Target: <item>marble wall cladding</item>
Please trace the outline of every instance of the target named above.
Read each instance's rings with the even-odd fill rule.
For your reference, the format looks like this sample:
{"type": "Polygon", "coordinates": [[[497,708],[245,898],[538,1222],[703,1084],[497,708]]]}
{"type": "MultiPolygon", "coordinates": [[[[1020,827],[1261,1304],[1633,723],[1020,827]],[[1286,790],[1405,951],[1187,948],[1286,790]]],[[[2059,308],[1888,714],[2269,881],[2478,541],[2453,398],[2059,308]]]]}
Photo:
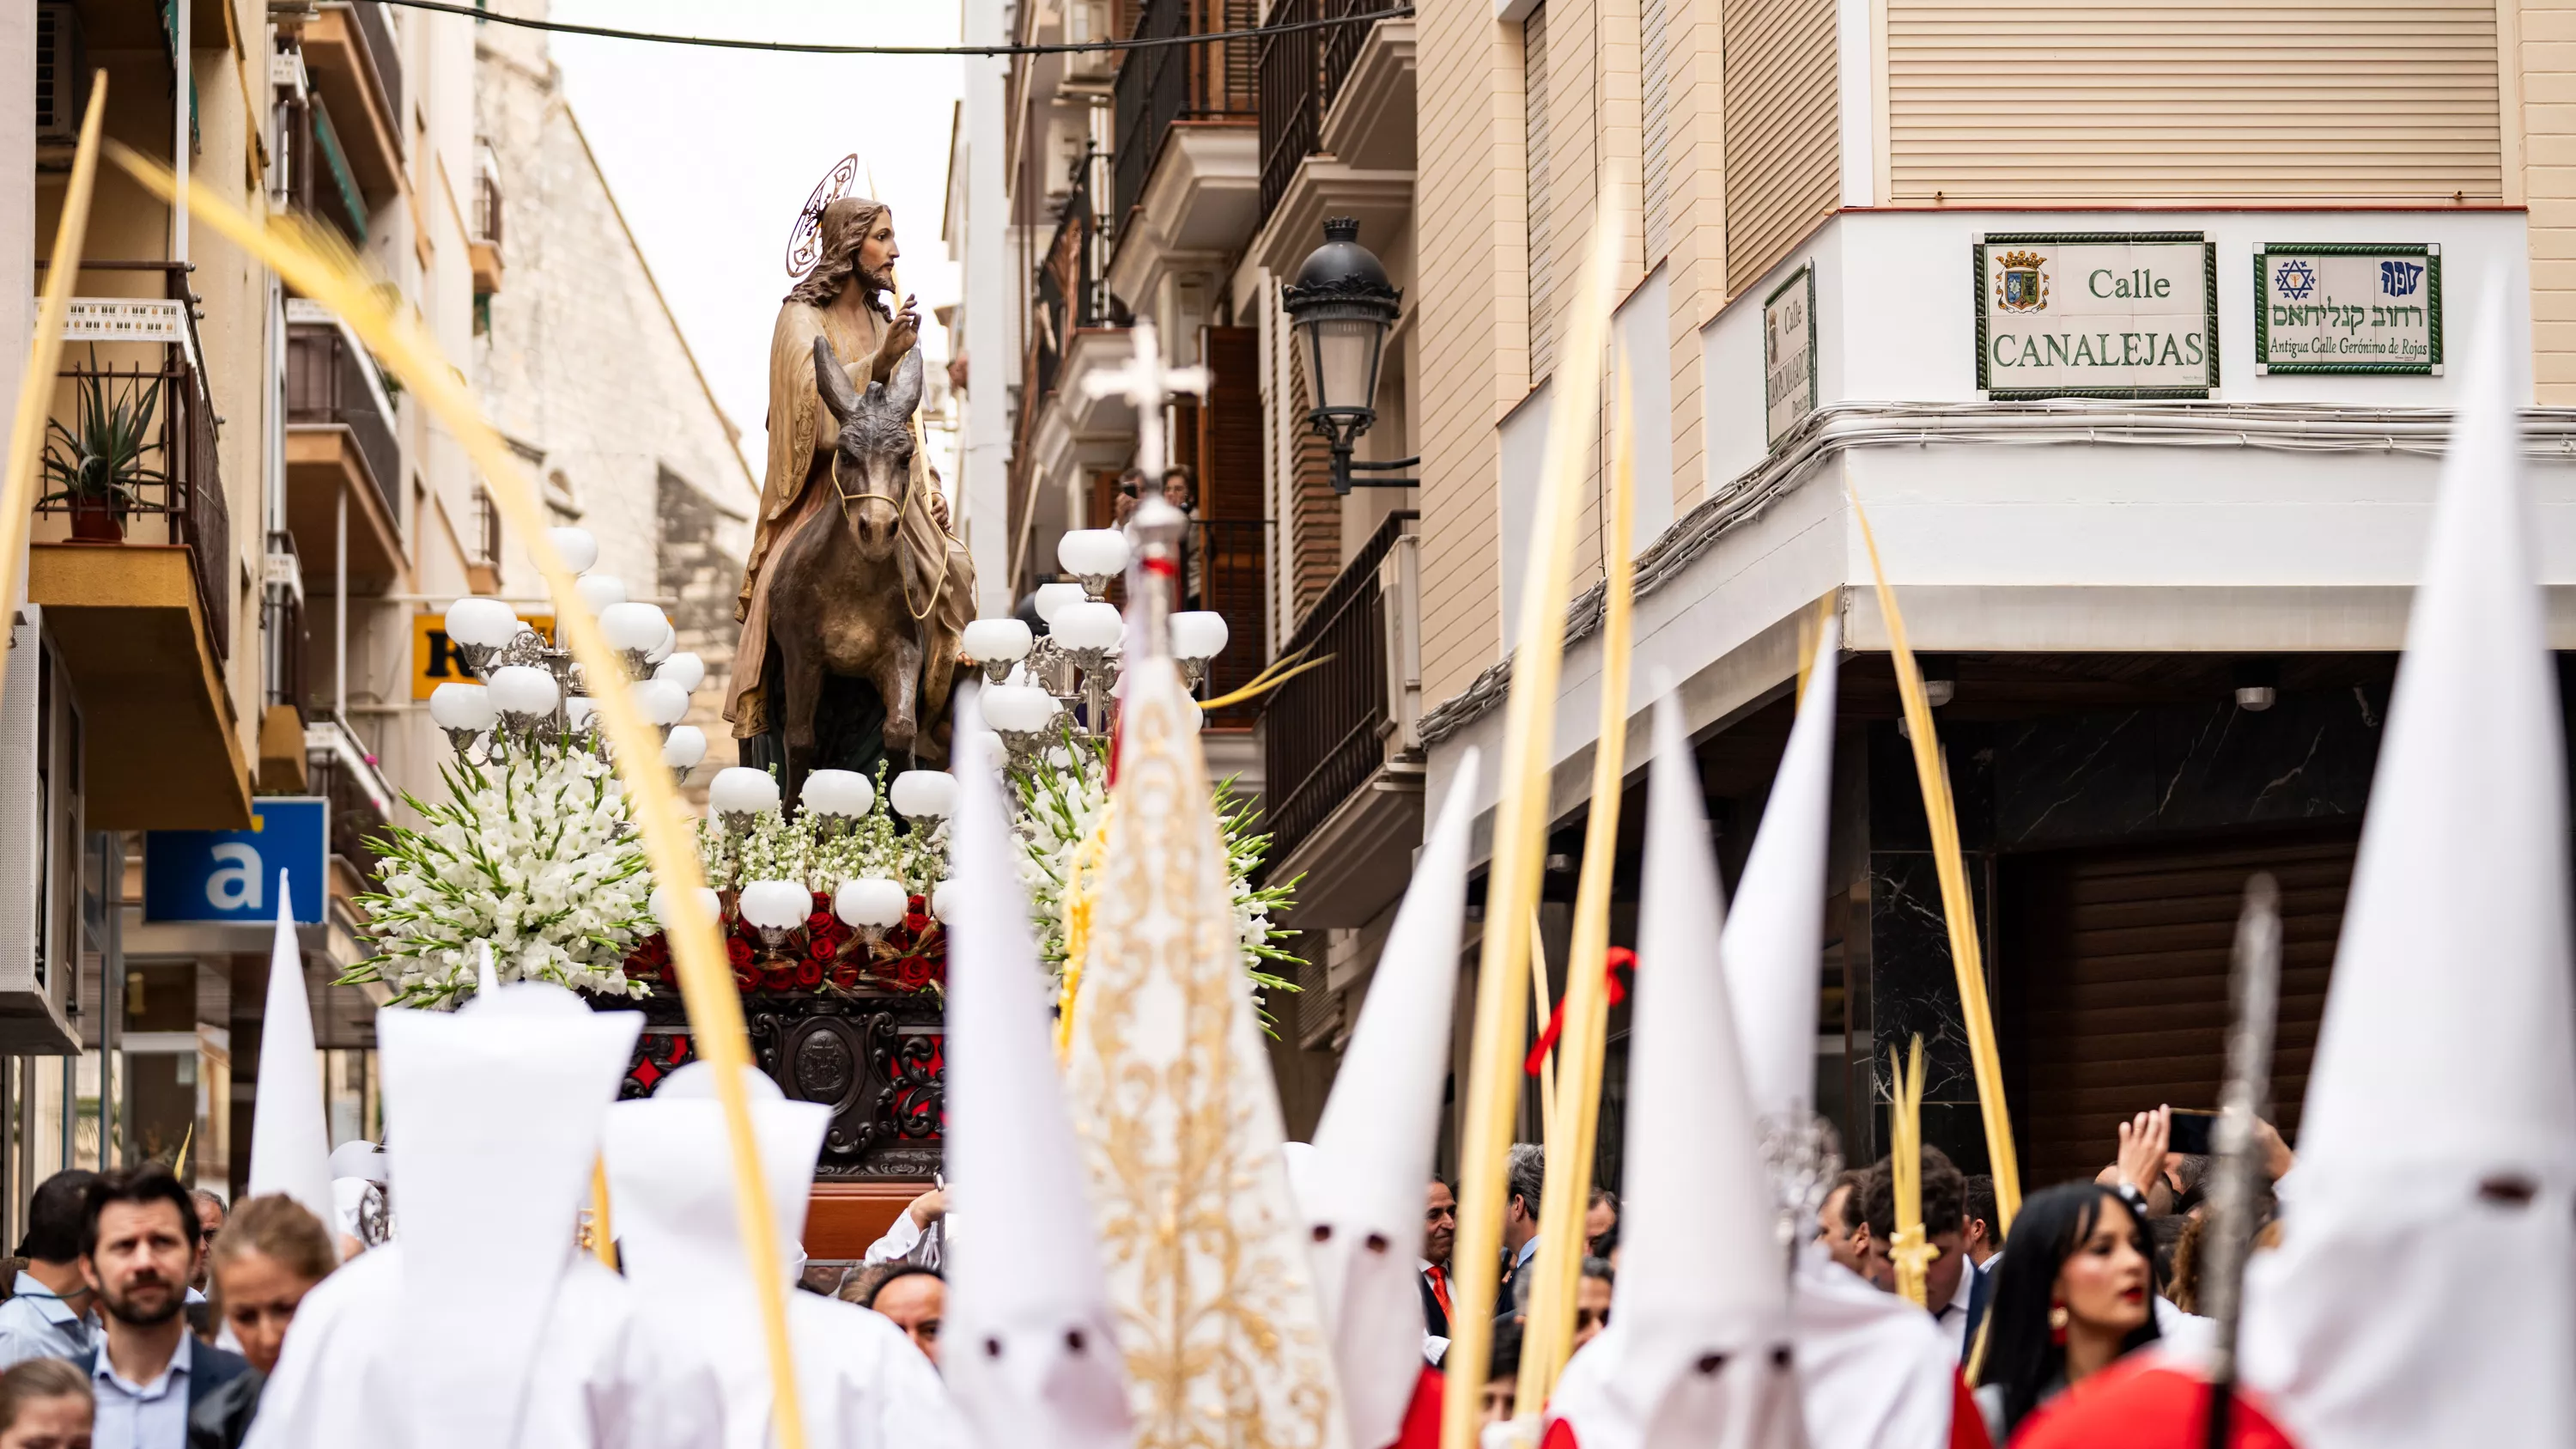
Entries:
{"type": "Polygon", "coordinates": [[[2362,812],[2387,711],[2387,688],[2374,684],[2337,692],[2284,694],[2268,712],[2245,712],[2232,702],[2050,718],[1993,727],[1989,739],[1993,757],[1992,840],[2003,849],[2110,842],[2148,833],[2353,816],[2362,812]]]}
{"type": "MultiPolygon", "coordinates": [[[[2385,685],[2281,696],[2273,709],[2256,714],[2227,703],[2070,715],[2015,722],[1946,723],[1941,733],[1991,985],[1997,935],[1990,891],[1998,852],[2111,843],[2168,833],[2357,815],[2363,809],[2388,704],[2385,685]]],[[[1925,1138],[1964,1163],[1986,1160],[1973,1072],[1926,819],[1910,743],[1885,720],[1866,725],[1867,949],[1848,953],[1852,998],[1867,1014],[1854,1020],[1854,1041],[1871,1045],[1869,1122],[1846,1122],[1846,1136],[1880,1142],[1891,1085],[1887,1054],[1922,1034],[1927,1059],[1925,1138]]]]}
{"type": "MultiPolygon", "coordinates": [[[[1926,1103],[1976,1100],[1973,1071],[1934,857],[1927,851],[1873,851],[1870,871],[1872,1098],[1882,1102],[1891,1096],[1890,1050],[1905,1052],[1918,1032],[1925,1042],[1926,1103]]],[[[1981,931],[1991,925],[1990,855],[1968,851],[1965,863],[1981,931]]]]}

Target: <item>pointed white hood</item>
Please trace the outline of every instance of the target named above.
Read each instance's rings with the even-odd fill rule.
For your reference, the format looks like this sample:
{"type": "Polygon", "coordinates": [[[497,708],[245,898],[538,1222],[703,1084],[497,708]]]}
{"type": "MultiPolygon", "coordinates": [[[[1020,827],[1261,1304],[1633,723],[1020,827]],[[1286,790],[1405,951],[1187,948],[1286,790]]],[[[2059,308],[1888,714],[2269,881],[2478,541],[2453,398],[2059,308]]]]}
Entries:
{"type": "MultiPolygon", "coordinates": [[[[1310,1173],[1292,1172],[1301,1206],[1314,1226],[1313,1260],[1320,1309],[1336,1350],[1352,1446],[1382,1446],[1397,1438],[1421,1368],[1422,1324],[1417,1274],[1444,1081],[1448,1073],[1454,990],[1459,976],[1472,789],[1453,788],[1429,837],[1388,936],[1315,1136],[1310,1173]]],[[[1461,783],[1474,780],[1478,753],[1469,748],[1455,776],[1461,783]]]]}
{"type": "Polygon", "coordinates": [[[1116,1339],[1088,1192],[1051,1040],[1044,974],[1030,934],[1028,905],[1005,812],[1002,782],[986,762],[961,762],[952,840],[954,880],[976,907],[951,924],[947,979],[944,1159],[962,1240],[950,1263],[944,1358],[956,1403],[985,1449],[1114,1449],[1131,1441],[1127,1380],[1116,1339]]]}
{"type": "Polygon", "coordinates": [[[337,1221],[329,1144],[311,1014],[285,872],[279,872],[278,909],[265,1005],[247,1188],[249,1195],[287,1194],[326,1223],[337,1221]]]}
{"type": "Polygon", "coordinates": [[[462,1442],[507,1444],[529,1391],[538,1335],[574,1255],[574,1229],[600,1143],[604,1116],[616,1093],[642,1021],[640,1014],[594,1012],[563,987],[524,982],[449,1013],[386,1008],[378,1016],[393,1197],[402,1219],[401,1342],[396,1353],[369,1362],[370,1391],[384,1403],[410,1405],[409,1419],[462,1442]]]}
{"type": "Polygon", "coordinates": [[[1614,1291],[1612,1328],[1577,1354],[1560,1383],[1550,1411],[1571,1424],[1583,1449],[1673,1449],[1712,1443],[1760,1449],[1799,1444],[1799,1412],[1787,1318],[1786,1266],[1780,1258],[1738,1034],[1717,953],[1725,910],[1697,774],[1677,703],[1667,689],[1655,710],[1630,1057],[1621,1270],[1614,1291]]]}
{"type": "Polygon", "coordinates": [[[2248,1377],[2273,1389],[2291,1428],[2313,1449],[2389,1444],[2576,1443],[2576,1222],[2576,1001],[2571,1001],[2566,792],[2559,696],[2534,563],[2535,520],[2525,493],[2503,291],[2491,285],[2476,315],[2454,429],[2380,754],[2301,1124],[2298,1166],[2284,1185],[2284,1244],[2251,1265],[2245,1356],[2248,1377]]]}
{"type": "MultiPolygon", "coordinates": [[[[725,1404],[725,1443],[735,1449],[759,1449],[769,1438],[773,1388],[756,1294],[742,1252],[729,1143],[712,1065],[701,1060],[672,1073],[651,1099],[619,1102],[609,1110],[604,1144],[614,1224],[626,1278],[666,1323],[700,1352],[715,1370],[725,1404]]],[[[782,1282],[793,1276],[810,1193],[812,1171],[832,1114],[825,1104],[786,1101],[769,1077],[746,1067],[752,1121],[783,1260],[777,1268],[782,1282]]],[[[800,1377],[800,1398],[813,1399],[815,1388],[800,1377]]]]}
{"type": "Polygon", "coordinates": [[[1807,685],[1726,925],[1721,945],[1726,983],[1742,1042],[1746,1079],[1758,1117],[1802,1124],[1813,1115],[1813,1088],[1840,643],[1838,620],[1828,619],[1822,631],[1807,685]]]}

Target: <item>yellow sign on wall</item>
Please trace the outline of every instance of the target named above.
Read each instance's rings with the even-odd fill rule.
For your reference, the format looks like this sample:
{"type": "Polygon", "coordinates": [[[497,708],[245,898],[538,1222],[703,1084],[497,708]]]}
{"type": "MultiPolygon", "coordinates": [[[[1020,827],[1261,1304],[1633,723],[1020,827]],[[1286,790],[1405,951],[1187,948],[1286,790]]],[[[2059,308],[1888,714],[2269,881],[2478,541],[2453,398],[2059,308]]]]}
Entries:
{"type": "MultiPolygon", "coordinates": [[[[412,698],[422,700],[429,698],[439,684],[454,682],[475,682],[445,631],[443,612],[424,611],[415,615],[412,698]]],[[[553,618],[549,615],[522,615],[523,622],[551,641],[553,618]]]]}

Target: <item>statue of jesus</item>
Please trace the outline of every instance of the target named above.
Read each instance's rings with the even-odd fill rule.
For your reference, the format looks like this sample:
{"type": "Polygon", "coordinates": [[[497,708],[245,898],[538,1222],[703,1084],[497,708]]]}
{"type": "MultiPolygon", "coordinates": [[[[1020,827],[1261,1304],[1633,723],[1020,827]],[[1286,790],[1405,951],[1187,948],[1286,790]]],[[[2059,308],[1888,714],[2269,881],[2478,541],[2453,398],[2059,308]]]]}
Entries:
{"type": "MultiPolygon", "coordinates": [[[[786,768],[778,652],[771,644],[774,605],[795,609],[799,601],[773,599],[766,566],[788,538],[826,518],[835,496],[831,470],[839,431],[818,390],[816,340],[824,339],[857,388],[887,383],[918,341],[920,322],[913,297],[891,307],[898,252],[891,209],[879,201],[842,196],[821,209],[817,258],[783,300],[772,334],[767,454],[760,508],[736,613],[743,625],[725,712],[748,766],[786,768]]],[[[918,692],[919,754],[944,755],[945,713],[955,669],[956,641],[972,614],[973,568],[964,545],[949,532],[949,511],[919,441],[916,418],[908,498],[900,523],[901,561],[924,647],[918,692]]],[[[817,718],[815,751],[797,769],[841,768],[870,773],[884,754],[885,705],[869,681],[851,677],[827,678],[817,718]]]]}

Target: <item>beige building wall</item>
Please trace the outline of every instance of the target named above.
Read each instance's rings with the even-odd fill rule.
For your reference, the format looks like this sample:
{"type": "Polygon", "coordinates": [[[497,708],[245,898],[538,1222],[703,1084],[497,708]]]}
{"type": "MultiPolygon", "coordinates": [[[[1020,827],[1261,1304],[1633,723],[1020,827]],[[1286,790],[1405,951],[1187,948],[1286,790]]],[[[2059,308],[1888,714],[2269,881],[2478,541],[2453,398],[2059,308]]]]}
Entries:
{"type": "MultiPolygon", "coordinates": [[[[1421,25],[1419,309],[1426,705],[1454,695],[1503,652],[1500,423],[1559,367],[1555,311],[1579,266],[1601,178],[1624,174],[1638,203],[1625,231],[1621,297],[1661,268],[1667,293],[1672,511],[1677,518],[1726,479],[1706,477],[1701,329],[1775,268],[1857,193],[1879,207],[2530,207],[2535,377],[2541,404],[2576,405],[2576,0],[2392,0],[2262,5],[1883,0],[1859,9],[1830,0],[1543,0],[1527,9],[1445,8],[1421,25]],[[1544,32],[1538,105],[1524,89],[1524,28],[1544,32]],[[1868,96],[1875,113],[1858,132],[1843,127],[1843,97],[1868,96]],[[1871,157],[1842,156],[1846,135],[1870,136],[1871,157]],[[1842,76],[1840,55],[1866,55],[1867,75],[1842,76]]],[[[1599,575],[1601,470],[1595,446],[1576,555],[1578,589],[1599,575]]]]}
{"type": "Polygon", "coordinates": [[[2527,0],[2509,13],[2517,62],[2506,74],[2519,83],[2519,176],[2529,209],[2535,401],[2545,406],[2576,406],[2576,4],[2566,0],[2527,0]]]}
{"type": "Polygon", "coordinates": [[[2413,0],[2409,3],[2309,0],[2256,6],[2196,3],[1971,3],[1967,0],[1885,0],[1889,178],[1898,204],[2169,204],[2255,202],[2278,205],[2494,203],[2505,199],[2501,148],[2498,5],[2492,0],[2413,0]]]}
{"type": "Polygon", "coordinates": [[[1498,655],[1497,574],[1501,551],[1495,480],[1500,457],[1494,425],[1528,390],[1528,350],[1522,61],[1519,26],[1496,23],[1488,7],[1473,4],[1430,6],[1418,18],[1417,324],[1424,530],[1423,663],[1425,699],[1443,698],[1463,687],[1498,655]]]}

